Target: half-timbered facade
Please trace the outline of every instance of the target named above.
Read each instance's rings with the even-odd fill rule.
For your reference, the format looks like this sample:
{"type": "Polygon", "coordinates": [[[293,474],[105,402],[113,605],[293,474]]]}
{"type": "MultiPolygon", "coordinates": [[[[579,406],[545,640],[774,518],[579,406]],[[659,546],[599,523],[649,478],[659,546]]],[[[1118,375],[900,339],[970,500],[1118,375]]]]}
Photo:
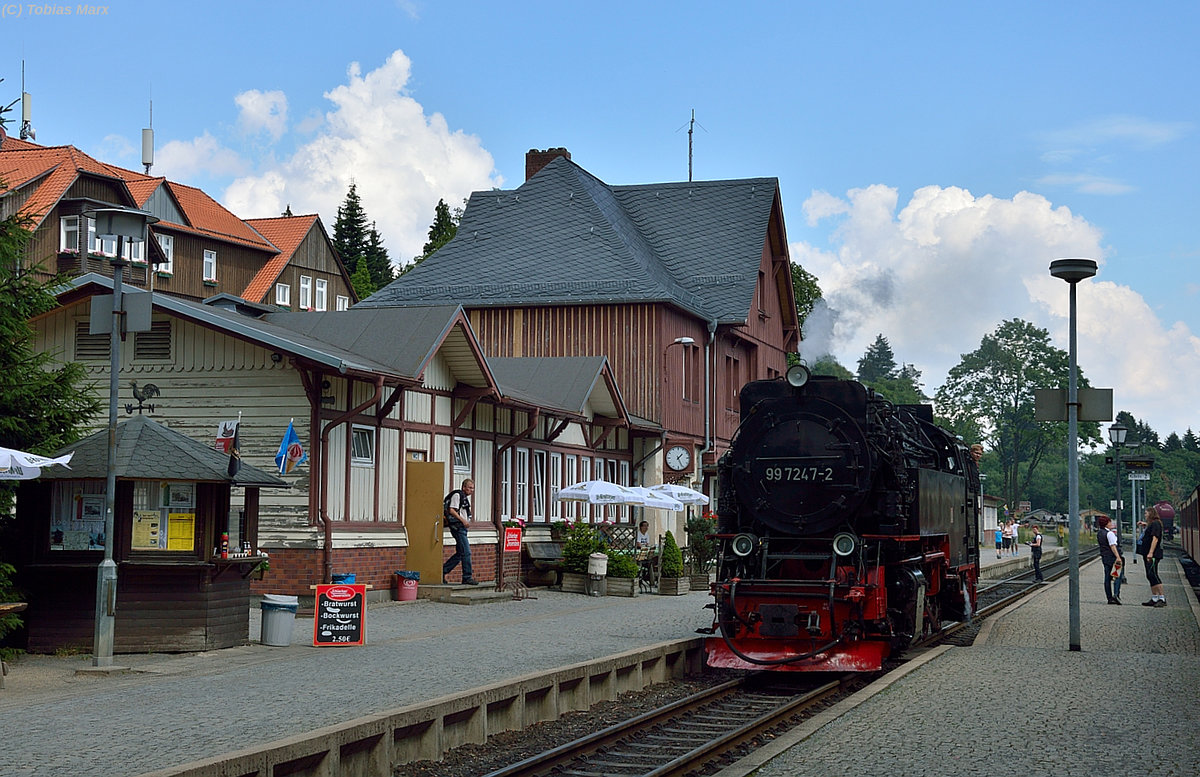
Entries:
{"type": "MultiPolygon", "coordinates": [[[[239,522],[240,492],[234,489],[230,544],[250,543],[270,553],[269,591],[308,595],[308,586],[347,570],[384,592],[395,569],[414,569],[428,582],[439,582],[445,550],[440,521],[443,495],[469,476],[477,485],[472,543],[476,548],[476,576],[487,581],[501,573],[498,540],[502,521],[525,518],[549,532],[548,520],[565,512],[551,496],[570,466],[607,473],[629,473],[634,464],[629,416],[607,359],[499,359],[495,369],[484,356],[464,311],[457,306],[370,309],[311,313],[288,312],[225,295],[202,303],[155,293],[152,331],[129,334],[122,349],[119,404],[124,415],[151,411],[155,419],[192,438],[212,442],[221,423],[241,418],[239,437],[243,459],[263,469],[272,469],[289,422],[297,429],[309,461],[282,477],[292,488],[262,494],[254,537],[239,522]],[[549,476],[549,462],[562,466],[559,475],[549,476]]],[[[38,348],[84,364],[98,385],[107,385],[110,355],[107,337],[88,334],[89,298],[112,288],[108,278],[88,274],[61,296],[62,307],[35,320],[38,348]]]]}

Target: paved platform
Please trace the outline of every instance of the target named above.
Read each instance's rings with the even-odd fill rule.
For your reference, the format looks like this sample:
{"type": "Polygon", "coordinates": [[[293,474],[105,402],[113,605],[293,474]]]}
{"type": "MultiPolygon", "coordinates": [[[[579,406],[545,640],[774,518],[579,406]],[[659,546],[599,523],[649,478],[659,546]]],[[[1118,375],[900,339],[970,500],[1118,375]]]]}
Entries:
{"type": "MultiPolygon", "coordinates": [[[[312,619],[296,619],[290,647],[247,646],[189,655],[117,655],[115,661],[135,671],[119,675],[77,676],[75,670],[90,667],[89,657],[26,656],[14,664],[0,697],[0,772],[3,777],[130,777],[301,734],[329,725],[530,674],[669,641],[698,638],[694,629],[712,624],[706,592],[682,596],[594,597],[536,589],[533,598],[467,606],[423,600],[372,605],[367,612],[367,646],[312,648],[312,619]]],[[[258,636],[260,612],[252,611],[251,635],[258,636]]]]}
{"type": "MultiPolygon", "coordinates": [[[[756,777],[826,777],[832,774],[897,777],[958,774],[1073,777],[1101,777],[1149,774],[1161,777],[1200,776],[1200,750],[1195,742],[1200,723],[1200,608],[1175,559],[1162,563],[1167,609],[1138,606],[1150,596],[1142,565],[1131,567],[1119,607],[1107,604],[1102,585],[1103,566],[1097,561],[1085,564],[1080,572],[1080,651],[1069,651],[1068,579],[1056,581],[1008,612],[985,623],[973,647],[937,649],[909,673],[872,692],[859,706],[836,709],[755,754],[756,777]]],[[[729,774],[745,774],[744,764],[729,774]]]]}

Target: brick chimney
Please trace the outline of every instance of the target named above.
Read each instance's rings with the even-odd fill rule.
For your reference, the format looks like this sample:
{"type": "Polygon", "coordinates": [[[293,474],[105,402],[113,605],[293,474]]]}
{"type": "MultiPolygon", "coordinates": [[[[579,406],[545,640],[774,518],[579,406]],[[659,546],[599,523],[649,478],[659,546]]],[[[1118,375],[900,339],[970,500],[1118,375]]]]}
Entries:
{"type": "Polygon", "coordinates": [[[526,165],[525,180],[527,181],[548,164],[560,155],[570,161],[571,156],[567,149],[561,148],[552,148],[542,151],[535,149],[530,149],[526,155],[526,165]]]}

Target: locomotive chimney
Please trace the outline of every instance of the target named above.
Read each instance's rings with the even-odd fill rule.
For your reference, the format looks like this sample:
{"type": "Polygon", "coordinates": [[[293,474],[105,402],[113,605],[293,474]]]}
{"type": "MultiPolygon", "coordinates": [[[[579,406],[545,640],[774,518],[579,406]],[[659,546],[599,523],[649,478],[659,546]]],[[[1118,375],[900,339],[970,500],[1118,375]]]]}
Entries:
{"type": "Polygon", "coordinates": [[[527,181],[540,170],[560,155],[570,161],[571,157],[569,151],[565,148],[559,147],[544,150],[530,149],[526,155],[526,163],[525,180],[527,181]]]}

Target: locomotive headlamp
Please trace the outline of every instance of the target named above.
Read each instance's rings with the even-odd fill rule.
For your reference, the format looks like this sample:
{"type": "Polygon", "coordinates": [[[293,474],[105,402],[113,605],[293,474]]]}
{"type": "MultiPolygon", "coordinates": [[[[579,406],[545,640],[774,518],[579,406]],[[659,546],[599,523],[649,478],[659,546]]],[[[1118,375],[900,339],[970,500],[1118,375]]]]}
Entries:
{"type": "Polygon", "coordinates": [[[748,534],[739,534],[732,539],[731,546],[731,550],[736,556],[743,557],[751,555],[755,550],[758,544],[758,539],[754,535],[748,534]]]}
{"type": "Polygon", "coordinates": [[[797,364],[789,368],[786,373],[786,380],[792,386],[798,388],[804,386],[808,381],[811,374],[807,367],[803,365],[797,364]]]}
{"type": "Polygon", "coordinates": [[[833,549],[836,555],[843,557],[847,557],[853,553],[857,544],[857,539],[853,534],[844,532],[836,535],[833,539],[833,549]]]}

